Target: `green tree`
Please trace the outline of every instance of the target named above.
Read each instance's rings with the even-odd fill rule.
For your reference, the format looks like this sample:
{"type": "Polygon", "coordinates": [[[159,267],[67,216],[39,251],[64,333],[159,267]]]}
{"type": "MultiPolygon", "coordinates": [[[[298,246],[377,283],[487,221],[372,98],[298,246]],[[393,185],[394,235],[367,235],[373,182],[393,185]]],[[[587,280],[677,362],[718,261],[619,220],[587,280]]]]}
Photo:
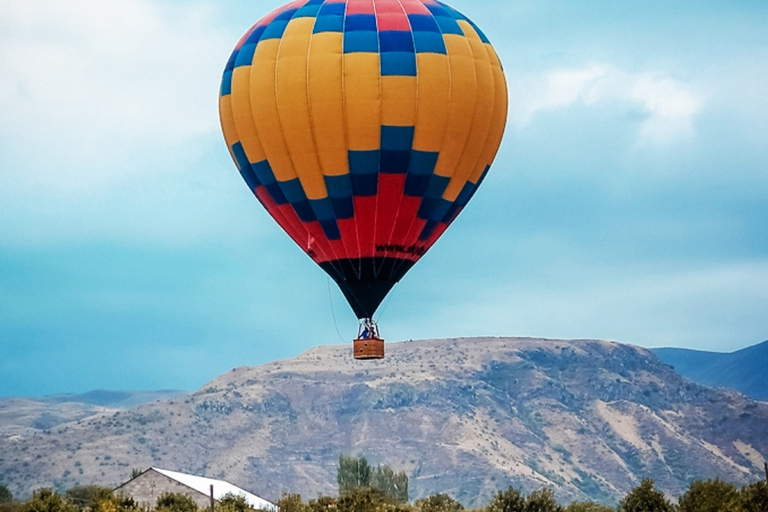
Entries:
{"type": "Polygon", "coordinates": [[[198,507],[195,501],[190,497],[184,494],[165,492],[157,499],[156,510],[158,512],[198,512],[198,507]]]}
{"type": "Polygon", "coordinates": [[[525,509],[526,512],[563,512],[564,509],[558,504],[555,498],[554,493],[551,489],[545,488],[531,493],[526,500],[525,509]]]}
{"type": "Polygon", "coordinates": [[[281,512],[309,512],[309,507],[303,502],[300,494],[296,494],[283,492],[281,498],[275,503],[281,512]]]}
{"type": "Polygon", "coordinates": [[[698,480],[692,483],[687,491],[679,500],[678,507],[678,512],[729,512],[729,505],[737,495],[737,490],[735,486],[719,479],[713,480],[709,479],[705,481],[698,480]]]}
{"type": "Polygon", "coordinates": [[[13,496],[10,490],[4,485],[0,485],[0,504],[4,504],[11,503],[13,500],[13,496]]]}
{"type": "Polygon", "coordinates": [[[363,487],[369,487],[371,482],[372,470],[365,457],[361,456],[355,457],[346,457],[340,454],[337,472],[337,482],[339,486],[339,493],[340,495],[355,489],[363,487]]]}
{"type": "Polygon", "coordinates": [[[408,502],[408,476],[403,472],[399,472],[395,473],[388,465],[379,465],[371,471],[370,486],[380,491],[386,496],[397,502],[402,503],[408,502]]]}
{"type": "Polygon", "coordinates": [[[672,512],[673,508],[662,492],[654,488],[654,480],[646,478],[642,480],[641,484],[630,491],[620,503],[618,508],[619,512],[672,512]]]}
{"type": "Polygon", "coordinates": [[[93,512],[139,512],[141,509],[137,503],[132,498],[122,495],[113,495],[112,494],[97,501],[95,505],[91,510],[93,512]]]}
{"type": "Polygon", "coordinates": [[[420,499],[415,502],[415,506],[418,512],[462,512],[464,509],[463,505],[446,494],[437,494],[428,497],[420,499]]]}
{"type": "Polygon", "coordinates": [[[33,492],[32,498],[23,504],[22,508],[22,512],[78,512],[77,508],[69,503],[58,493],[49,488],[44,488],[33,492]]]}
{"type": "MultiPolygon", "coordinates": [[[[334,497],[325,496],[321,496],[315,499],[310,500],[307,506],[307,512],[326,512],[335,510],[337,506],[338,499],[334,497]]],[[[280,512],[284,512],[281,507],[280,512]]]]}
{"type": "Polygon", "coordinates": [[[485,512],[525,512],[526,503],[525,499],[519,491],[510,486],[506,491],[499,491],[492,501],[485,507],[485,512]]]}
{"type": "Polygon", "coordinates": [[[11,492],[6,486],[0,484],[0,512],[20,512],[21,505],[19,502],[15,501],[11,492]]]}
{"type": "Polygon", "coordinates": [[[764,512],[768,511],[768,483],[765,481],[760,481],[747,486],[743,487],[737,494],[731,504],[728,512],[764,512]]]}
{"type": "Polygon", "coordinates": [[[565,512],[615,512],[615,509],[607,506],[588,501],[586,502],[575,502],[570,504],[565,510],[565,512]]]}
{"type": "Polygon", "coordinates": [[[223,496],[215,506],[215,512],[250,512],[254,510],[248,503],[245,497],[228,493],[223,496]]]}
{"type": "Polygon", "coordinates": [[[112,492],[110,488],[92,485],[80,486],[74,487],[66,491],[64,496],[67,501],[81,510],[89,509],[93,510],[99,502],[112,496],[112,492]]]}
{"type": "Polygon", "coordinates": [[[397,503],[406,503],[408,499],[408,476],[403,472],[395,472],[387,465],[380,465],[373,467],[369,464],[366,458],[362,456],[354,457],[347,457],[340,455],[337,471],[337,482],[339,486],[339,494],[343,495],[354,490],[370,487],[379,490],[384,496],[397,503]]]}
{"type": "Polygon", "coordinates": [[[387,500],[385,495],[378,490],[368,487],[361,487],[346,492],[338,498],[336,509],[337,512],[375,512],[384,510],[387,500]]]}
{"type": "Polygon", "coordinates": [[[12,500],[8,502],[0,502],[0,512],[22,512],[23,504],[15,500],[12,500]]]}

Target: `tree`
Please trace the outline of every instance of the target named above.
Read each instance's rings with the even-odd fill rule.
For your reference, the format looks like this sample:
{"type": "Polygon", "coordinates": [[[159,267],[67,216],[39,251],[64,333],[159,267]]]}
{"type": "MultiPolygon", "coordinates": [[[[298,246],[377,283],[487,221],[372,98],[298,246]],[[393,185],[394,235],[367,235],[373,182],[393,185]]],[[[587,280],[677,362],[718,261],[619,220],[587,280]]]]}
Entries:
{"type": "Polygon", "coordinates": [[[615,512],[615,509],[607,506],[588,501],[589,502],[575,502],[570,504],[565,510],[565,512],[615,512]]]}
{"type": "Polygon", "coordinates": [[[730,506],[729,512],[763,512],[768,511],[768,483],[765,481],[760,481],[742,488],[735,497],[730,506]]]}
{"type": "Polygon", "coordinates": [[[100,500],[91,509],[92,512],[138,512],[142,509],[132,498],[122,495],[112,495],[112,494],[100,500]]]}
{"type": "Polygon", "coordinates": [[[673,508],[662,492],[655,489],[653,480],[647,478],[642,480],[641,484],[630,491],[620,503],[618,508],[619,512],[672,512],[673,508]]]}
{"type": "Polygon", "coordinates": [[[713,480],[709,479],[705,481],[698,480],[692,483],[684,495],[680,498],[678,506],[679,512],[725,512],[729,510],[729,504],[737,496],[737,490],[735,486],[719,479],[713,480]]]}
{"type": "Polygon", "coordinates": [[[398,503],[406,503],[408,499],[408,476],[403,472],[395,472],[387,465],[370,466],[364,456],[352,457],[347,457],[340,455],[337,473],[337,482],[339,486],[339,494],[343,495],[353,490],[370,487],[379,490],[384,496],[398,503]]]}
{"type": "Polygon", "coordinates": [[[216,505],[215,510],[217,512],[250,512],[254,510],[248,503],[245,497],[228,493],[222,497],[216,505]]]}
{"type": "Polygon", "coordinates": [[[462,512],[464,509],[463,505],[446,494],[437,494],[428,497],[420,499],[415,502],[415,506],[419,512],[462,512]]]}
{"type": "MultiPolygon", "coordinates": [[[[327,496],[320,496],[317,498],[309,501],[307,508],[308,512],[326,512],[335,510],[337,507],[338,498],[327,496]]],[[[281,507],[280,512],[284,512],[281,507]]]]}
{"type": "Polygon", "coordinates": [[[198,512],[198,507],[195,501],[190,497],[184,494],[165,492],[157,499],[156,510],[158,512],[198,512]]]}
{"type": "Polygon", "coordinates": [[[0,512],[20,512],[21,506],[22,506],[18,501],[14,500],[13,496],[10,490],[4,485],[0,485],[0,512]]]}
{"type": "Polygon", "coordinates": [[[76,486],[66,491],[64,496],[67,501],[81,510],[89,509],[93,510],[100,501],[111,497],[112,493],[110,488],[92,485],[86,486],[76,486]]]}
{"type": "Polygon", "coordinates": [[[49,488],[44,488],[33,492],[32,498],[25,503],[22,508],[22,512],[78,512],[78,508],[66,501],[61,495],[49,488]]]}
{"type": "Polygon", "coordinates": [[[563,507],[557,504],[553,490],[545,488],[531,493],[526,500],[525,509],[526,512],[563,512],[563,507]]]}
{"type": "Polygon", "coordinates": [[[510,486],[506,491],[499,491],[492,501],[485,507],[485,512],[525,512],[526,503],[524,498],[519,491],[510,486]]]}
{"type": "Polygon", "coordinates": [[[302,502],[301,494],[294,494],[283,492],[281,498],[275,503],[281,512],[308,512],[308,506],[302,502]]]}
{"type": "Polygon", "coordinates": [[[10,490],[4,485],[0,485],[0,504],[4,504],[9,503],[13,501],[13,496],[10,490]]]}
{"type": "Polygon", "coordinates": [[[339,487],[339,495],[343,494],[354,489],[370,486],[371,480],[372,470],[365,457],[361,456],[355,457],[346,457],[340,454],[339,461],[339,465],[337,471],[337,480],[339,487]]]}
{"type": "Polygon", "coordinates": [[[339,497],[336,508],[336,512],[374,512],[383,509],[386,502],[386,498],[383,493],[375,489],[368,487],[362,487],[348,491],[339,497]]]}
{"type": "Polygon", "coordinates": [[[387,465],[379,465],[373,469],[370,481],[370,486],[380,491],[386,496],[397,502],[402,503],[408,502],[408,476],[403,472],[396,473],[387,465]]]}

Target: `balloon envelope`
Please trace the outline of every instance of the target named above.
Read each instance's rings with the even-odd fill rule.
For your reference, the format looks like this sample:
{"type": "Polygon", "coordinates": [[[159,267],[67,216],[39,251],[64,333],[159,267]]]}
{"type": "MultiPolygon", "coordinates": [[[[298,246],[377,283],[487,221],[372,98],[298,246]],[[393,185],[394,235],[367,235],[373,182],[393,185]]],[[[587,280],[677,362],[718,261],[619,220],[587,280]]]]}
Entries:
{"type": "Polygon", "coordinates": [[[250,28],[237,45],[225,69],[220,92],[220,116],[225,139],[239,171],[254,194],[287,234],[337,282],[358,318],[371,318],[386,294],[436,241],[474,194],[489,169],[501,141],[507,114],[507,88],[500,61],[485,35],[470,20],[447,5],[433,0],[298,0],[277,9],[250,28]]]}

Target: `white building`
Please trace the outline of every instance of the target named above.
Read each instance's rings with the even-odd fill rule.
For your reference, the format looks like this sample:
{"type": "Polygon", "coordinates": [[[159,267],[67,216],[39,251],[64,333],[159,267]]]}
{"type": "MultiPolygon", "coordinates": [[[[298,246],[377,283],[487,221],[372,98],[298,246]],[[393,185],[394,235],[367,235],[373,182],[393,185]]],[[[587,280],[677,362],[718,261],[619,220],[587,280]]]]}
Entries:
{"type": "Polygon", "coordinates": [[[211,504],[211,497],[216,502],[220,501],[225,495],[230,494],[244,497],[249,506],[257,509],[268,510],[278,512],[278,507],[274,504],[226,481],[191,475],[158,468],[152,467],[113,490],[114,494],[121,494],[133,498],[136,503],[144,507],[152,508],[156,505],[157,499],[165,493],[174,493],[183,494],[193,499],[201,509],[210,508],[211,504]]]}

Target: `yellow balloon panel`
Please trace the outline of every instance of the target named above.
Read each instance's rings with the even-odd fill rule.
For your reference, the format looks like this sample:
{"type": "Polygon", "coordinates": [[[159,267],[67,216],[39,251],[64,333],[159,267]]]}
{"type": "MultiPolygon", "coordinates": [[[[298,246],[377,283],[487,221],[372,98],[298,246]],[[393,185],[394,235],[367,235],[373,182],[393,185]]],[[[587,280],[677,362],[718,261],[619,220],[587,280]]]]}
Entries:
{"type": "Polygon", "coordinates": [[[358,151],[377,150],[380,145],[380,134],[381,118],[380,109],[381,99],[379,70],[380,66],[379,54],[371,53],[353,53],[344,55],[343,62],[344,73],[343,80],[344,99],[349,149],[358,151]]]}
{"type": "Polygon", "coordinates": [[[330,176],[343,175],[349,173],[344,106],[342,62],[343,56],[343,38],[341,33],[328,32],[313,35],[310,42],[308,72],[308,90],[312,131],[320,164],[324,174],[330,176]]]}
{"type": "MultiPolygon", "coordinates": [[[[470,130],[475,111],[478,93],[474,58],[471,51],[471,47],[466,37],[457,35],[445,35],[448,52],[450,76],[450,89],[449,112],[446,135],[440,153],[435,171],[437,175],[450,178],[456,169],[463,153],[466,141],[470,134],[470,130]]],[[[480,91],[480,96],[488,91],[480,91]]]]}
{"type": "Polygon", "coordinates": [[[418,99],[413,149],[426,152],[436,152],[440,151],[445,135],[450,107],[451,84],[448,58],[446,55],[431,53],[417,54],[417,74],[418,99]]]}

